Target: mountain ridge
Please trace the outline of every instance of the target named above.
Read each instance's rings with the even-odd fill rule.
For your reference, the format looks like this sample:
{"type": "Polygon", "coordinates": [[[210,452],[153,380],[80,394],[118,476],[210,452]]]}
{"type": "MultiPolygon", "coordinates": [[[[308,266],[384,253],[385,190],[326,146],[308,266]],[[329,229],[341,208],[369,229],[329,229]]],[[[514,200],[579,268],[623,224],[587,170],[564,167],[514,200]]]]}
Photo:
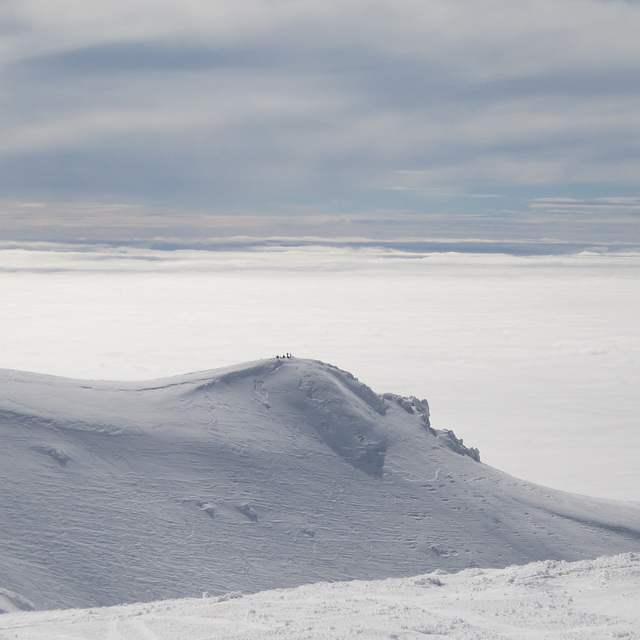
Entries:
{"type": "Polygon", "coordinates": [[[466,447],[452,432],[432,428],[427,400],[376,393],[349,373],[316,360],[276,358],[152,381],[138,382],[77,381],[21,372],[0,370],[0,433],[2,438],[0,512],[0,588],[32,601],[36,608],[92,606],[234,591],[252,592],[325,580],[401,577],[435,570],[456,571],[473,566],[498,567],[540,560],[579,560],[640,549],[640,506],[568,494],[521,481],[481,463],[476,449],[466,447]]]}

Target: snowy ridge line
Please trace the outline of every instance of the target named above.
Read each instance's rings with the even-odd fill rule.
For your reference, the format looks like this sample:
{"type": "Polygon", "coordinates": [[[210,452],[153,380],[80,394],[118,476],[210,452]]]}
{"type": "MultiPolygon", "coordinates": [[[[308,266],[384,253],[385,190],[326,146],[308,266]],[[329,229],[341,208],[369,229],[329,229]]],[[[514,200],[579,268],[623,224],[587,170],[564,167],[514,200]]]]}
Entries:
{"type": "Polygon", "coordinates": [[[413,414],[414,410],[421,416],[427,430],[452,450],[461,455],[465,455],[470,457],[480,463],[480,453],[478,449],[473,447],[469,448],[465,446],[463,440],[456,437],[455,433],[451,430],[438,430],[431,428],[429,406],[427,400],[421,400],[414,396],[406,397],[391,393],[383,393],[382,398],[386,400],[395,402],[408,413],[413,414]]]}
{"type": "Polygon", "coordinates": [[[409,578],[312,584],[290,589],[278,589],[247,595],[234,591],[214,598],[204,592],[203,597],[78,610],[14,613],[0,617],[0,632],[15,640],[63,640],[72,636],[92,640],[108,638],[152,637],[158,640],[203,640],[207,638],[249,640],[277,637],[292,640],[307,638],[343,638],[404,639],[434,636],[457,640],[515,638],[539,640],[623,638],[638,638],[640,634],[640,557],[636,552],[578,562],[546,561],[498,569],[468,569],[451,575],[439,571],[409,578]]]}
{"type": "Polygon", "coordinates": [[[540,560],[573,561],[615,553],[640,552],[640,505],[600,500],[560,492],[521,481],[479,462],[479,454],[451,432],[432,427],[428,401],[388,394],[380,396],[348,372],[312,359],[272,359],[143,383],[89,382],[7,371],[0,371],[0,524],[0,587],[31,601],[37,609],[98,606],[199,595],[205,590],[215,597],[237,591],[248,593],[323,581],[396,578],[435,571],[455,572],[473,567],[497,568],[540,560]]]}

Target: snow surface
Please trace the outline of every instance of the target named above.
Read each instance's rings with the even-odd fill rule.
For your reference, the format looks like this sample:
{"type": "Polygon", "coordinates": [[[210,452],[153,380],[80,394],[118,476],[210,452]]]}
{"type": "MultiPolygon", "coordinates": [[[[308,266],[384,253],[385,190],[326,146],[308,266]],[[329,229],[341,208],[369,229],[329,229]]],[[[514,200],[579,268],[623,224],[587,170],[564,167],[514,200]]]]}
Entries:
{"type": "Polygon", "coordinates": [[[293,640],[311,639],[362,638],[393,640],[430,637],[466,640],[506,638],[539,639],[572,639],[640,638],[640,557],[636,552],[573,563],[549,561],[502,569],[468,569],[455,574],[436,572],[411,578],[314,584],[290,590],[273,590],[245,596],[237,592],[215,597],[175,600],[98,609],[8,614],[0,617],[0,639],[5,640],[128,640],[136,638],[154,640],[250,640],[274,637],[293,640]]]}
{"type": "Polygon", "coordinates": [[[427,401],[390,394],[378,395],[347,372],[315,360],[276,358],[144,383],[88,382],[0,369],[0,524],[0,592],[13,603],[29,601],[36,609],[99,606],[237,591],[246,593],[316,582],[410,576],[439,569],[449,572],[475,567],[496,568],[542,560],[578,560],[640,550],[640,506],[563,493],[521,481],[477,461],[478,453],[449,431],[431,428],[427,401]]]}

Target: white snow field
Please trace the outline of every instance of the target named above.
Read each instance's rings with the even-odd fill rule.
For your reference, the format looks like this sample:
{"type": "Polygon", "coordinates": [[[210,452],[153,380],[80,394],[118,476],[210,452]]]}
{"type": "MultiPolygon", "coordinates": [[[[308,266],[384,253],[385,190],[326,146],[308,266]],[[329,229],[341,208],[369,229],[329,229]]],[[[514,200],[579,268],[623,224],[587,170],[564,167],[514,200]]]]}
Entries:
{"type": "Polygon", "coordinates": [[[466,640],[470,639],[523,638],[536,640],[571,639],[640,638],[640,557],[636,552],[573,563],[547,561],[502,569],[468,569],[455,574],[433,573],[410,578],[314,584],[286,590],[273,590],[245,596],[233,592],[219,597],[173,600],[96,609],[8,614],[0,617],[0,638],[8,640],[225,640],[254,640],[277,637],[287,640],[352,638],[393,640],[428,637],[466,640]]]}
{"type": "MultiPolygon", "coordinates": [[[[314,360],[276,358],[149,382],[87,382],[0,369],[0,586],[5,612],[13,607],[41,609],[100,606],[234,592],[248,593],[325,581],[397,578],[441,570],[449,573],[471,568],[499,568],[541,560],[573,561],[640,551],[640,505],[568,494],[524,482],[477,461],[478,453],[449,432],[431,429],[427,401],[388,394],[379,395],[344,371],[314,360]]],[[[306,592],[313,601],[316,587],[306,592]]]]}

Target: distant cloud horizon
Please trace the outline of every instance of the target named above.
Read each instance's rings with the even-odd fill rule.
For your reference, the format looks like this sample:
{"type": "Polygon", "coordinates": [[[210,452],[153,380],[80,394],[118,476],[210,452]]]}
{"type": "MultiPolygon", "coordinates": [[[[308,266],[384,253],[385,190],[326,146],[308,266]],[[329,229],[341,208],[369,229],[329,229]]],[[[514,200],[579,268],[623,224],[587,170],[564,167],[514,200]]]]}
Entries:
{"type": "Polygon", "coordinates": [[[209,212],[205,210],[157,208],[137,204],[86,202],[0,202],[0,249],[10,245],[27,247],[34,243],[48,243],[50,250],[57,250],[55,245],[126,246],[164,250],[187,249],[211,250],[301,246],[374,247],[420,252],[504,253],[515,255],[556,255],[595,251],[601,253],[640,252],[640,222],[638,198],[605,198],[593,200],[581,200],[565,198],[541,198],[522,202],[522,210],[503,211],[422,213],[410,210],[379,209],[360,213],[326,214],[311,207],[285,213],[234,211],[209,212]]]}

